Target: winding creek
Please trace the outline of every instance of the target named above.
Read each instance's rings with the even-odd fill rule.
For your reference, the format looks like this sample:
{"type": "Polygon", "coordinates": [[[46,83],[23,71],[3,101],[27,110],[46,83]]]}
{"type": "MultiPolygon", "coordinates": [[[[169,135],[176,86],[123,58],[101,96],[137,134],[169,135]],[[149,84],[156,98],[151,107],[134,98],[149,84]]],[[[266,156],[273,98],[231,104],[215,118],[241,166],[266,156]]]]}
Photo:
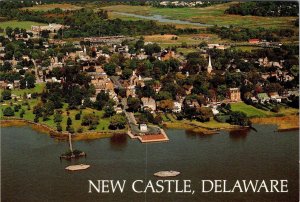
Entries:
{"type": "Polygon", "coordinates": [[[60,161],[58,157],[61,153],[65,152],[68,146],[66,142],[57,141],[28,127],[10,127],[1,129],[1,153],[2,157],[1,180],[2,201],[83,201],[200,201],[297,201],[299,188],[298,181],[299,167],[298,145],[299,147],[298,131],[276,132],[276,127],[272,125],[255,125],[256,131],[222,131],[218,134],[207,136],[203,136],[176,129],[165,130],[171,140],[167,143],[142,144],[136,140],[132,140],[125,136],[101,139],[90,141],[75,141],[72,146],[86,152],[88,156],[75,162],[60,161]],[[88,180],[109,179],[125,179],[129,182],[138,179],[158,179],[152,174],[162,170],[176,170],[182,173],[174,179],[190,179],[193,183],[193,187],[196,191],[199,186],[198,182],[202,179],[225,179],[229,181],[248,179],[256,180],[287,179],[288,183],[289,193],[259,193],[211,194],[197,193],[193,195],[187,194],[137,194],[132,192],[130,186],[126,186],[124,194],[88,194],[88,180]],[[91,164],[90,169],[73,173],[63,170],[67,165],[79,163],[91,164]]]}
{"type": "Polygon", "coordinates": [[[169,19],[161,15],[157,15],[145,16],[136,14],[120,12],[114,12],[114,13],[126,16],[138,18],[143,19],[151,20],[160,22],[165,23],[180,24],[187,25],[202,26],[213,26],[213,25],[201,23],[186,21],[181,20],[169,19]]]}

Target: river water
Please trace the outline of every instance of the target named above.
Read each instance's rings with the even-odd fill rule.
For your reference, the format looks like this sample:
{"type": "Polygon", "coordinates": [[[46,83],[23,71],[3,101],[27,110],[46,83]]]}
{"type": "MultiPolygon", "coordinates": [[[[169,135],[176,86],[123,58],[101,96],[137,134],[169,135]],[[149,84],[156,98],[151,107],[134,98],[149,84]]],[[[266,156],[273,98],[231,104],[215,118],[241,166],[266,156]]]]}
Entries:
{"type": "Polygon", "coordinates": [[[256,125],[257,132],[253,131],[241,131],[227,132],[223,131],[218,134],[207,136],[203,136],[187,132],[183,130],[171,129],[166,131],[170,139],[168,143],[141,144],[139,141],[130,139],[125,136],[88,141],[82,141],[74,142],[73,147],[84,151],[88,154],[86,158],[71,162],[58,159],[59,155],[67,150],[68,143],[57,141],[44,134],[34,131],[28,127],[10,127],[1,129],[1,189],[2,201],[73,201],[181,201],[291,201],[298,201],[298,169],[299,163],[298,148],[299,144],[298,131],[276,132],[276,127],[271,125],[256,125]],[[289,193],[202,193],[198,191],[199,183],[201,179],[224,179],[231,181],[249,179],[256,180],[287,179],[289,193]],[[139,179],[158,179],[152,174],[162,170],[174,170],[182,172],[176,179],[180,180],[187,179],[191,180],[196,191],[195,195],[187,194],[170,194],[166,193],[158,194],[136,194],[131,189],[130,182],[139,179]],[[94,193],[88,194],[88,180],[95,181],[99,179],[125,179],[128,183],[123,194],[104,194],[94,193]],[[89,170],[74,172],[70,172],[63,170],[67,165],[80,163],[91,164],[89,170]]]}
{"type": "Polygon", "coordinates": [[[114,12],[114,13],[126,16],[138,18],[143,19],[151,20],[160,22],[164,23],[181,24],[186,25],[203,26],[213,26],[209,24],[208,24],[193,22],[181,20],[169,19],[163,16],[159,15],[146,16],[142,15],[134,14],[130,13],[118,12],[114,12]]]}

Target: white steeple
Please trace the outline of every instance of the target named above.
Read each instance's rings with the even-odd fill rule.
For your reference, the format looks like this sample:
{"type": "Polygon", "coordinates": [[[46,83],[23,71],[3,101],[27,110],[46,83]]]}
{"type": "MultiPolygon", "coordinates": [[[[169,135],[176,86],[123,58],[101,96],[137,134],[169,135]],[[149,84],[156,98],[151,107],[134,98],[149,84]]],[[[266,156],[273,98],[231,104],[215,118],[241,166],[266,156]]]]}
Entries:
{"type": "Polygon", "coordinates": [[[210,73],[211,73],[212,69],[211,60],[211,56],[209,54],[209,63],[207,68],[207,72],[210,73]]]}

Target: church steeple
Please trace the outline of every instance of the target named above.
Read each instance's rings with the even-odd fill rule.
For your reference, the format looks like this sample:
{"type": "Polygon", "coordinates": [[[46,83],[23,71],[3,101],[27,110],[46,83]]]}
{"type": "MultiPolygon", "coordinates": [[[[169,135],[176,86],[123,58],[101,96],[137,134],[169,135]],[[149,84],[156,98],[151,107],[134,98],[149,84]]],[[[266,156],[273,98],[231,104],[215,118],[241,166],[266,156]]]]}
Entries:
{"type": "Polygon", "coordinates": [[[211,73],[212,69],[211,60],[211,56],[209,54],[209,63],[207,68],[207,72],[210,73],[211,73]]]}

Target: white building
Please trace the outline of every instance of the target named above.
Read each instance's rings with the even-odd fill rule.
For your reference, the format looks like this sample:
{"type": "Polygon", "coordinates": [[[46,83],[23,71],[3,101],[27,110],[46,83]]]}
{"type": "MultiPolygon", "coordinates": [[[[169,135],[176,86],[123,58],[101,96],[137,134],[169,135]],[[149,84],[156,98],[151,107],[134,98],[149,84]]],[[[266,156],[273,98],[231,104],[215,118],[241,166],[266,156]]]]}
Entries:
{"type": "Polygon", "coordinates": [[[148,129],[146,124],[140,124],[139,127],[141,132],[146,132],[148,129]]]}
{"type": "Polygon", "coordinates": [[[174,104],[173,110],[171,110],[175,113],[180,113],[182,110],[182,104],[179,102],[175,101],[174,104]]]}

